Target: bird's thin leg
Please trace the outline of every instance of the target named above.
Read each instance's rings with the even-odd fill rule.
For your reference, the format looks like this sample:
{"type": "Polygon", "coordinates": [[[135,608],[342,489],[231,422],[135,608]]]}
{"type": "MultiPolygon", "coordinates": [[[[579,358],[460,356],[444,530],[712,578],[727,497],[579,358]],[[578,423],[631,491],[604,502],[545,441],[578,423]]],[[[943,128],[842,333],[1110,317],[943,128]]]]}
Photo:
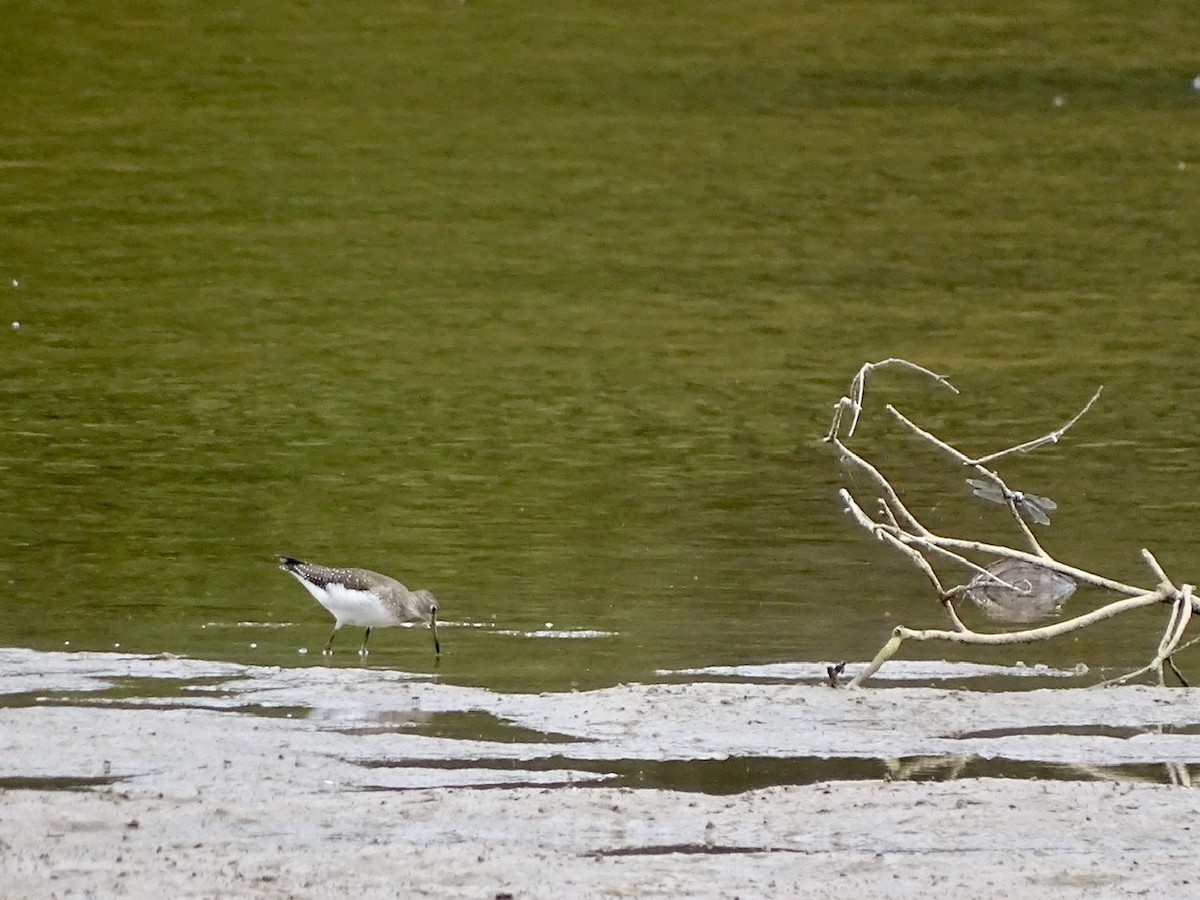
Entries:
{"type": "Polygon", "coordinates": [[[440,643],[437,634],[436,611],[431,613],[430,623],[433,635],[435,650],[435,656],[440,656],[440,643]]]}
{"type": "Polygon", "coordinates": [[[338,628],[336,624],[330,635],[323,650],[323,655],[332,655],[331,645],[338,628]]]}
{"type": "Polygon", "coordinates": [[[366,649],[367,645],[367,641],[371,632],[371,628],[367,627],[365,631],[362,643],[359,652],[360,657],[365,657],[370,652],[366,649]]]}

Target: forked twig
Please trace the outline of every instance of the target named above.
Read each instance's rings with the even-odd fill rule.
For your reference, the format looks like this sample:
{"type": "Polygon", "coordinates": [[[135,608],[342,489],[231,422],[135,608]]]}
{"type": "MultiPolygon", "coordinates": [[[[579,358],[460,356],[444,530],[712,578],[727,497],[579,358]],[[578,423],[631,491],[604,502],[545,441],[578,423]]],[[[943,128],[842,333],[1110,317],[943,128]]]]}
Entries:
{"type": "Polygon", "coordinates": [[[925,528],[907,508],[889,482],[874,465],[850,449],[835,435],[830,439],[834,445],[843,461],[852,462],[870,476],[884,493],[883,502],[893,523],[897,514],[904,520],[906,526],[920,533],[926,532],[925,528]]]}
{"type": "Polygon", "coordinates": [[[1103,390],[1101,385],[1095,392],[1085,406],[1063,425],[1046,435],[1013,447],[980,457],[969,461],[970,465],[981,466],[1009,455],[1020,453],[1026,453],[1051,443],[1057,443],[1070,428],[1085,415],[1098,400],[1103,390]]]}
{"type": "Polygon", "coordinates": [[[841,397],[834,407],[834,414],[830,429],[825,438],[827,442],[839,433],[842,417],[846,410],[850,411],[851,419],[846,432],[846,437],[852,437],[862,412],[867,376],[876,371],[890,367],[903,368],[927,376],[956,394],[960,393],[945,377],[904,359],[893,357],[873,363],[865,363],[852,379],[846,396],[841,397]]]}
{"type": "Polygon", "coordinates": [[[1042,557],[1049,557],[1040,544],[1016,507],[1015,494],[1000,477],[996,472],[977,464],[956,448],[918,426],[901,413],[889,403],[885,409],[903,425],[919,437],[930,443],[964,465],[975,467],[976,471],[999,489],[1016,524],[1033,552],[1042,557]]]}
{"type": "MultiPolygon", "coordinates": [[[[1154,672],[1159,686],[1165,686],[1163,664],[1169,662],[1172,670],[1186,686],[1186,681],[1171,660],[1178,647],[1193,611],[1193,587],[1185,584],[1181,590],[1175,593],[1172,612],[1156,653],[1150,663],[1137,670],[1101,683],[1101,687],[1114,686],[1126,683],[1144,674],[1154,672]]],[[[1164,584],[1163,593],[1168,589],[1164,584]]]]}

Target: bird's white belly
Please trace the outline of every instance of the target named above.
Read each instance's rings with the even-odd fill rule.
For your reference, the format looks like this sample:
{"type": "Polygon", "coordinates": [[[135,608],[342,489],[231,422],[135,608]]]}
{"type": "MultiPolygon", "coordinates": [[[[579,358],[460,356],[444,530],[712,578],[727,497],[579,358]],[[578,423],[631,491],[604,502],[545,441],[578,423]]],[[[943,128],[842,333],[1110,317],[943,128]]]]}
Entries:
{"type": "Polygon", "coordinates": [[[368,628],[393,626],[397,624],[396,619],[372,593],[349,589],[337,584],[330,584],[318,594],[318,590],[311,591],[318,600],[335,617],[338,628],[344,625],[368,628]]]}

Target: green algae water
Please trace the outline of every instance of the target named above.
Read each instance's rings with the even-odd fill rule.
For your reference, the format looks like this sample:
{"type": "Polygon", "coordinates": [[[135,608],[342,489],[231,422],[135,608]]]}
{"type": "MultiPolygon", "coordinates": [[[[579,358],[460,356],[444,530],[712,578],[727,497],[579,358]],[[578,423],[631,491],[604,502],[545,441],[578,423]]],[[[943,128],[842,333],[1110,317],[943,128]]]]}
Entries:
{"type": "MultiPolygon", "coordinates": [[[[846,477],[821,442],[835,400],[861,362],[902,355],[950,376],[964,393],[953,399],[900,375],[880,378],[878,394],[970,451],[997,449],[1051,430],[1105,384],[1103,400],[1063,441],[1005,468],[1015,484],[1059,502],[1045,544],[1063,559],[1152,586],[1137,551],[1150,546],[1177,581],[1194,581],[1200,309],[1199,22],[1190,3],[988,3],[961,8],[894,2],[720,4],[314,3],[8,3],[0,68],[0,576],[5,602],[0,642],[18,646],[164,652],[287,666],[318,661],[329,617],[272,563],[278,553],[381,570],[439,595],[444,619],[442,679],[535,691],[650,678],[663,667],[869,658],[894,624],[940,625],[939,608],[916,570],[848,523],[835,498],[846,477]]],[[[884,426],[863,434],[886,450],[890,473],[937,528],[1004,536],[1001,513],[975,502],[947,463],[884,426]]],[[[1147,612],[1052,644],[1016,649],[1027,662],[1140,665],[1156,645],[1162,617],[1147,612]]],[[[371,665],[432,671],[426,636],[398,629],[373,635],[371,665]]],[[[336,664],[354,664],[358,634],[342,633],[336,664]]],[[[946,657],[961,651],[927,645],[904,652],[946,657]]],[[[969,653],[981,661],[1013,660],[1011,650],[969,653]]],[[[1067,610],[1104,602],[1081,590],[1067,610]]]]}

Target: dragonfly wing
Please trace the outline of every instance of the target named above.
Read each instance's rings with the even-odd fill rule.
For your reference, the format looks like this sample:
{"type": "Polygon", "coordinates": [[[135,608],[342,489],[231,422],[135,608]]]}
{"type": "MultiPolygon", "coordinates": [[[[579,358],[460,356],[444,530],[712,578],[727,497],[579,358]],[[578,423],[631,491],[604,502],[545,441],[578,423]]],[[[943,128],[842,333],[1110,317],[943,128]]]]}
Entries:
{"type": "Polygon", "coordinates": [[[1003,495],[993,484],[976,479],[966,479],[967,483],[972,487],[973,494],[987,500],[998,503],[1003,502],[1003,495]]]}
{"type": "Polygon", "coordinates": [[[1022,509],[1026,516],[1035,523],[1041,525],[1050,525],[1050,520],[1046,513],[1039,505],[1029,502],[1027,497],[1027,501],[1022,505],[1022,509]]]}

